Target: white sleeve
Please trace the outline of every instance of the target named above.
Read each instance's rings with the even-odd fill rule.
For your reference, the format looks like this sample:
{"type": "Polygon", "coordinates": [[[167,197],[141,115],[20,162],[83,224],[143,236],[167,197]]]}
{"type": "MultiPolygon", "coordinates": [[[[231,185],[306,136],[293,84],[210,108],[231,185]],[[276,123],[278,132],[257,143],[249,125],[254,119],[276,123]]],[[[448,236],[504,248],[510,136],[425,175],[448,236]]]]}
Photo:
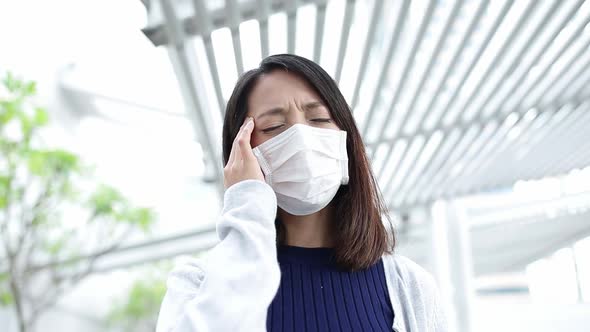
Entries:
{"type": "Polygon", "coordinates": [[[387,278],[392,282],[390,288],[394,294],[390,294],[395,316],[394,325],[403,326],[400,330],[415,331],[442,332],[449,332],[448,328],[446,316],[444,311],[440,304],[441,302],[440,295],[437,284],[433,276],[416,263],[404,256],[397,254],[385,255],[384,263],[387,261],[389,269],[387,278]],[[403,312],[399,317],[404,322],[398,321],[398,313],[403,312]]]}
{"type": "Polygon", "coordinates": [[[448,323],[446,315],[444,310],[441,304],[441,297],[440,292],[437,286],[436,287],[436,282],[432,278],[433,286],[432,290],[434,294],[433,297],[434,306],[433,307],[433,315],[432,319],[433,325],[433,331],[438,332],[448,332],[448,323]]]}
{"type": "Polygon", "coordinates": [[[267,310],[278,289],[280,280],[280,271],[277,260],[276,245],[276,232],[274,224],[276,213],[276,195],[270,186],[260,180],[245,180],[231,186],[225,191],[223,211],[216,227],[220,242],[201,259],[190,262],[176,268],[170,273],[167,283],[167,292],[160,309],[156,332],[184,332],[265,331],[267,310]]]}
{"type": "Polygon", "coordinates": [[[422,323],[428,326],[427,330],[434,332],[448,332],[448,328],[445,313],[440,304],[441,303],[440,294],[437,283],[432,275],[414,262],[404,256],[403,258],[406,262],[406,266],[411,275],[407,280],[409,285],[413,288],[415,302],[414,303],[414,308],[417,309],[421,306],[425,306],[422,311],[416,309],[416,316],[424,315],[422,323]],[[421,300],[417,301],[418,297],[421,300]]]}

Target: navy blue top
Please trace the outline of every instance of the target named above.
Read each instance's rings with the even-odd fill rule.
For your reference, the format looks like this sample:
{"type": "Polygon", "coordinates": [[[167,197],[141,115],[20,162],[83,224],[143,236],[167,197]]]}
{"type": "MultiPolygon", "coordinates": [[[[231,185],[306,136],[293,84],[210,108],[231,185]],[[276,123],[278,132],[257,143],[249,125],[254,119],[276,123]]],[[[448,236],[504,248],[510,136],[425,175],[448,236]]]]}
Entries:
{"type": "Polygon", "coordinates": [[[392,331],[394,316],[386,284],[383,263],[381,259],[371,267],[363,270],[352,272],[343,271],[336,266],[332,248],[309,248],[281,245],[278,249],[277,253],[281,271],[281,282],[276,295],[268,309],[267,320],[267,331],[299,332],[304,331],[392,331]]]}

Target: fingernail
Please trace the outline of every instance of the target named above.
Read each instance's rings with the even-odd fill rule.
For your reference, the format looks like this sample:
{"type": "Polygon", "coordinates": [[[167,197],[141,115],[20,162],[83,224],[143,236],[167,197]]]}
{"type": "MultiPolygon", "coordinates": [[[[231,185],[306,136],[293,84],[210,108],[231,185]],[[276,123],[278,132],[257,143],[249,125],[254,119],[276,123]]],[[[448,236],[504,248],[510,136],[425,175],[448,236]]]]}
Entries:
{"type": "Polygon", "coordinates": [[[253,119],[252,117],[248,117],[246,126],[249,130],[252,126],[253,128],[253,119]]]}

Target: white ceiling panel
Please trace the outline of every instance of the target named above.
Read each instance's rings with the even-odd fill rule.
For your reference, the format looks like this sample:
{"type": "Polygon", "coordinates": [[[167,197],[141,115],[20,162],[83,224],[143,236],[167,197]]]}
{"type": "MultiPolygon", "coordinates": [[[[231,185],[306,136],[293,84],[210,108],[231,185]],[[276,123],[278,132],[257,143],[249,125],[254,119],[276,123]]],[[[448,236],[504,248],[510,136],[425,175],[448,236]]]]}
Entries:
{"type": "MultiPolygon", "coordinates": [[[[390,207],[401,210],[428,204],[441,197],[454,197],[510,186],[519,180],[533,179],[564,173],[590,164],[590,16],[590,0],[448,1],[268,0],[248,1],[162,0],[150,2],[148,26],[142,31],[157,45],[191,47],[183,41],[195,38],[202,41],[204,52],[198,52],[199,62],[209,64],[200,68],[201,76],[182,76],[179,80],[205,81],[211,92],[201,96],[201,100],[187,100],[188,110],[211,113],[218,125],[233,83],[240,73],[255,66],[263,55],[285,52],[297,53],[319,62],[340,85],[352,108],[365,140],[380,185],[390,207]],[[211,104],[212,99],[219,111],[190,104],[211,104]]],[[[189,70],[180,66],[176,71],[189,70]]]]}

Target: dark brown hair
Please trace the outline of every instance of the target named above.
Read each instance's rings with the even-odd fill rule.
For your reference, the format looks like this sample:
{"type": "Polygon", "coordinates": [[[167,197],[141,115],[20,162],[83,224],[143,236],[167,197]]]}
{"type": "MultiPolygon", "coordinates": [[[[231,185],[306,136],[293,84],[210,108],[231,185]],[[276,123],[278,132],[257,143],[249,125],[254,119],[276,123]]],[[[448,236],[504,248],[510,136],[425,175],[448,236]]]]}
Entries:
{"type": "MultiPolygon", "coordinates": [[[[245,72],[239,79],[227,104],[223,128],[223,165],[228,161],[234,139],[248,112],[248,96],[260,75],[276,70],[285,70],[305,79],[326,104],[336,125],[347,133],[347,143],[349,175],[349,183],[340,187],[332,202],[335,239],[335,257],[338,264],[342,269],[355,270],[366,268],[372,265],[385,253],[392,253],[395,246],[395,237],[391,221],[380,191],[371,170],[362,140],[351,111],[336,83],[319,65],[305,58],[289,54],[271,55],[262,60],[258,68],[245,72]],[[387,220],[391,228],[391,233],[386,230],[382,217],[387,220]]],[[[275,222],[278,236],[277,243],[284,243],[284,231],[282,223],[277,218],[275,222]]]]}

